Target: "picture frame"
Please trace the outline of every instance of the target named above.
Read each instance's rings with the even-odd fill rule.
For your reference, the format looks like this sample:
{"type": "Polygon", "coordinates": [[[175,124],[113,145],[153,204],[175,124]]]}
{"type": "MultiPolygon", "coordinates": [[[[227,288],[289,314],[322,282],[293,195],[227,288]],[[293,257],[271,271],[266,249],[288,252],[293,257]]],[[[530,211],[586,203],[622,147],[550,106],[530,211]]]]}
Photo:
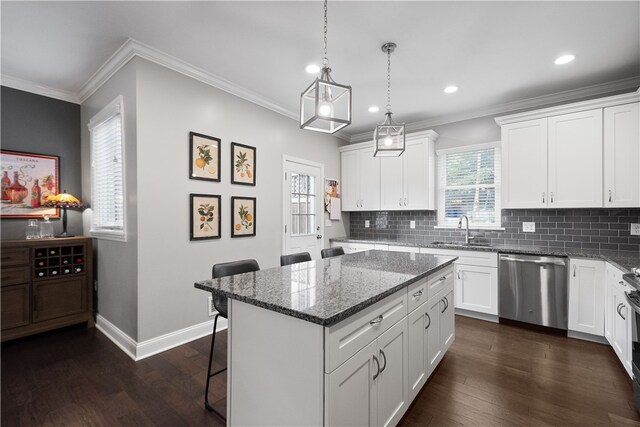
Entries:
{"type": "Polygon", "coordinates": [[[256,197],[232,196],[231,199],[231,238],[244,237],[251,237],[256,235],[256,197]]]}
{"type": "Polygon", "coordinates": [[[231,183],[241,185],[256,186],[256,147],[246,145],[234,142],[231,142],[231,183]]]}
{"type": "Polygon", "coordinates": [[[2,179],[0,218],[40,218],[47,215],[51,218],[60,218],[60,208],[52,208],[43,206],[48,196],[59,194],[60,190],[59,183],[59,170],[60,160],[59,156],[7,150],[0,150],[0,163],[2,174],[2,179]]]}
{"type": "Polygon", "coordinates": [[[221,195],[208,194],[190,193],[190,241],[194,241],[214,239],[221,239],[221,195]]]}
{"type": "Polygon", "coordinates": [[[194,132],[189,132],[189,179],[217,182],[221,182],[221,175],[220,171],[221,165],[221,139],[214,137],[194,132]]]}

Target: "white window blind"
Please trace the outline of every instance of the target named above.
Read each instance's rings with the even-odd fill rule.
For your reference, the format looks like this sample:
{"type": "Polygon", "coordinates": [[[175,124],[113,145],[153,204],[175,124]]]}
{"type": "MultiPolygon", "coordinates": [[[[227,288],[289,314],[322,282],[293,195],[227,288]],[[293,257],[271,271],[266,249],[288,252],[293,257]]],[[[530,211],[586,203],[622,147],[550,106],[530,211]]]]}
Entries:
{"type": "Polygon", "coordinates": [[[91,233],[97,237],[111,238],[117,240],[126,240],[124,193],[123,136],[122,109],[122,98],[119,97],[94,117],[89,124],[89,129],[91,134],[92,194],[92,216],[91,233]]]}
{"type": "Polygon", "coordinates": [[[500,227],[501,218],[500,205],[500,171],[501,159],[500,146],[493,144],[485,144],[464,149],[457,149],[438,153],[438,184],[439,191],[438,222],[439,226],[457,226],[461,215],[467,215],[470,226],[479,227],[500,227]]]}

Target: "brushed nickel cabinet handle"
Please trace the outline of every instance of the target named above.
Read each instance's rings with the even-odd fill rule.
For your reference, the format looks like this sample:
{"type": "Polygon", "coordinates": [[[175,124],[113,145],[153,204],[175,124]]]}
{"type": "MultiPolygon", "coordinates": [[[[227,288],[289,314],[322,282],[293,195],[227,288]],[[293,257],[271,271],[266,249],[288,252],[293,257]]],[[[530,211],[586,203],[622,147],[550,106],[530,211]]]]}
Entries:
{"type": "Polygon", "coordinates": [[[426,325],[425,330],[427,330],[430,326],[431,325],[431,321],[429,313],[425,313],[426,317],[427,315],[428,322],[427,327],[426,325]]]}
{"type": "Polygon", "coordinates": [[[543,192],[542,195],[542,203],[545,203],[546,193],[547,192],[543,192]]]}
{"type": "Polygon", "coordinates": [[[380,365],[379,361],[375,355],[374,354],[373,359],[376,363],[377,367],[377,370],[373,377],[373,381],[374,380],[379,376],[380,372],[380,365]]]}
{"type": "Polygon", "coordinates": [[[384,360],[384,364],[380,370],[380,374],[381,373],[385,370],[387,363],[386,355],[382,349],[380,349],[380,354],[384,360]]]}
{"type": "Polygon", "coordinates": [[[370,325],[375,325],[381,323],[383,319],[383,317],[384,316],[380,315],[378,317],[370,321],[370,325]]]}
{"type": "Polygon", "coordinates": [[[422,296],[423,295],[423,291],[422,289],[416,292],[412,295],[414,298],[418,298],[422,296]]]}
{"type": "Polygon", "coordinates": [[[609,200],[607,201],[612,202],[612,190],[608,190],[609,198],[609,200]]]}

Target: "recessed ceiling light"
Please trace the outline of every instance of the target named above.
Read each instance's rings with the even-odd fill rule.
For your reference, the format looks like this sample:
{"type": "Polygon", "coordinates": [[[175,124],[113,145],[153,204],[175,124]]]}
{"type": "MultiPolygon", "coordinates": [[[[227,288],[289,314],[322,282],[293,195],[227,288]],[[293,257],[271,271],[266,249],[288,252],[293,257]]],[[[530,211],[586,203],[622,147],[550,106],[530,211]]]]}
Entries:
{"type": "Polygon", "coordinates": [[[564,55],[557,58],[554,62],[557,65],[561,65],[566,64],[571,62],[575,59],[575,55],[569,54],[565,55],[564,55]]]}
{"type": "Polygon", "coordinates": [[[379,107],[375,105],[373,105],[369,107],[368,110],[371,113],[375,113],[379,111],[379,107]]]}
{"type": "Polygon", "coordinates": [[[314,64],[310,64],[305,67],[306,72],[312,74],[316,74],[320,71],[320,67],[318,65],[314,64]]]}
{"type": "Polygon", "coordinates": [[[454,93],[458,91],[458,87],[456,86],[449,86],[444,89],[445,94],[446,93],[449,94],[454,93]]]}

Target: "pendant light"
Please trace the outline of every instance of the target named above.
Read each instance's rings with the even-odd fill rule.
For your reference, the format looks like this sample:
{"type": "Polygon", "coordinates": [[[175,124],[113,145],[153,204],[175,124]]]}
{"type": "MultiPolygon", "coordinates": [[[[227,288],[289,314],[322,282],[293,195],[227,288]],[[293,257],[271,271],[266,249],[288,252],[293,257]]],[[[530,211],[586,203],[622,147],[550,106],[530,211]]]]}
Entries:
{"type": "Polygon", "coordinates": [[[381,46],[382,51],[387,54],[387,101],[385,117],[384,121],[376,126],[374,133],[374,157],[396,157],[401,155],[405,150],[405,123],[397,123],[392,119],[391,104],[391,63],[390,56],[397,46],[395,43],[389,42],[381,46]]]}
{"type": "Polygon", "coordinates": [[[327,56],[327,0],[324,0],[324,56],[322,60],[322,68],[320,76],[301,94],[300,105],[300,128],[332,134],[345,127],[351,123],[351,86],[336,83],[330,75],[331,70],[327,56]]]}

